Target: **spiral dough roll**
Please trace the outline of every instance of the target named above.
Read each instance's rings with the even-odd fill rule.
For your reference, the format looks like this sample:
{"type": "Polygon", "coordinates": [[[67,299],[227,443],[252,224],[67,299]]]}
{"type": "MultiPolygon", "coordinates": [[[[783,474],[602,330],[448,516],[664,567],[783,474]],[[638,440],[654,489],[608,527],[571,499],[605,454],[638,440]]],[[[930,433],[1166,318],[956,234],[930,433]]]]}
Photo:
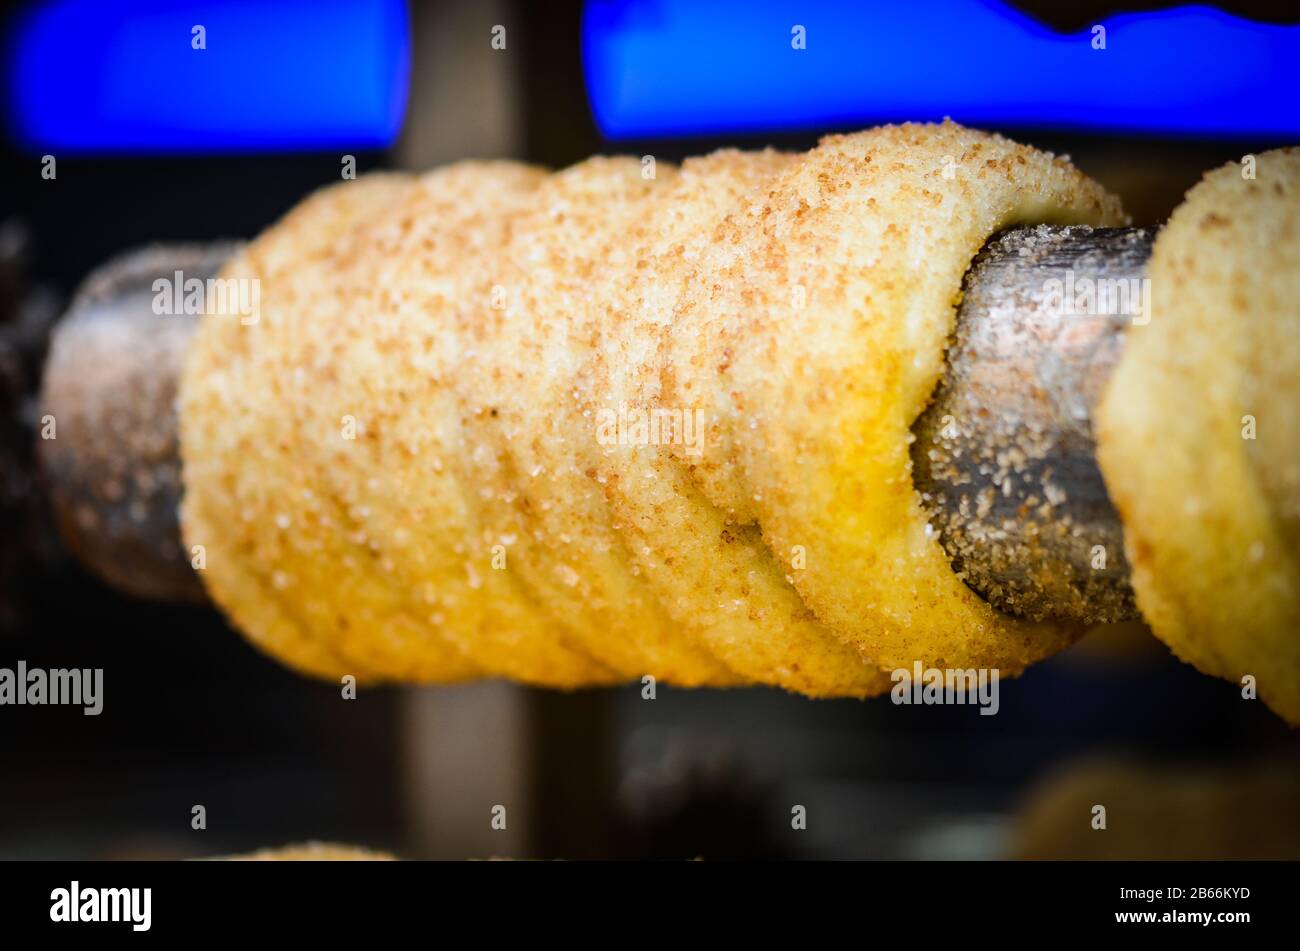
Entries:
{"type": "Polygon", "coordinates": [[[938,381],[965,270],[989,236],[1007,227],[1040,222],[1122,224],[1118,202],[1060,158],[947,122],[887,127],[826,139],[807,154],[719,152],[675,167],[651,160],[596,158],[553,174],[511,163],[461,163],[420,176],[374,175],[317,192],[228,264],[222,277],[259,281],[259,309],[252,319],[205,318],[190,349],[181,384],[184,534],[203,554],[202,576],[214,599],[259,647],[307,674],[439,683],[492,675],[563,688],[651,677],[685,685],[769,684],[812,696],[867,696],[887,690],[896,667],[994,667],[1009,675],[1071,642],[1074,627],[1018,621],[997,613],[962,584],[927,525],[910,478],[909,431],[938,381]]]}
{"type": "Polygon", "coordinates": [[[1148,270],[1152,303],[1150,322],[1129,329],[1122,359],[1104,394],[1099,413],[1098,456],[1109,492],[1122,518],[1137,603],[1152,630],[1179,656],[1203,671],[1236,681],[1294,725],[1300,724],[1300,424],[1294,375],[1300,364],[1300,148],[1259,154],[1253,172],[1237,162],[1213,171],[1188,193],[1156,240],[1148,270]]]}

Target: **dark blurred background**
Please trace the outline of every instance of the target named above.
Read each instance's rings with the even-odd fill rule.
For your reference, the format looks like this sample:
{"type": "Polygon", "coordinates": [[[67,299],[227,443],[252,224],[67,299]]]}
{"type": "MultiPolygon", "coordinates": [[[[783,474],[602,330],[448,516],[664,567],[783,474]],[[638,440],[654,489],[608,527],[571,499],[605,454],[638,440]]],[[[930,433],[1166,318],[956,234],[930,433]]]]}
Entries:
{"type": "MultiPolygon", "coordinates": [[[[86,274],[118,252],[150,243],[251,237],[316,187],[338,180],[341,154],[355,154],[359,167],[420,169],[464,157],[508,156],[559,167],[600,151],[651,154],[669,161],[724,145],[808,148],[823,133],[908,116],[869,113],[811,127],[602,137],[584,73],[581,2],[411,3],[402,22],[411,56],[398,132],[385,142],[363,135],[314,148],[309,137],[273,148],[187,147],[185,151],[43,146],[9,125],[0,162],[0,666],[104,667],[105,712],[88,718],[76,707],[0,707],[0,858],[213,856],[314,838],[363,844],[408,856],[956,858],[1090,854],[1097,842],[1074,840],[1088,817],[1070,802],[1125,801],[1105,845],[1114,856],[1300,854],[1297,737],[1259,703],[1242,702],[1234,685],[1196,674],[1137,626],[1102,631],[1002,688],[1000,715],[985,718],[969,707],[895,707],[888,700],[815,702],[766,690],[680,691],[661,688],[655,701],[641,700],[639,686],[561,695],[496,683],[455,688],[362,690],[356,702],[341,702],[337,686],[304,680],[256,652],[210,608],[161,605],[125,598],[84,572],[57,540],[32,454],[35,400],[49,327],[86,274]],[[507,831],[491,830],[489,809],[500,802],[511,809],[507,831]],[[58,155],[57,180],[41,179],[41,156],[58,155]],[[808,808],[807,831],[791,830],[792,806],[808,808]],[[191,808],[207,809],[207,830],[190,829],[191,808]],[[489,45],[494,25],[507,26],[506,50],[489,45]],[[1199,840],[1193,827],[1216,823],[1223,834],[1199,840]]],[[[1030,123],[1010,113],[1007,121],[972,122],[1061,153],[1122,197],[1137,224],[1159,224],[1206,169],[1285,142],[1286,133],[1232,134],[1080,128],[1071,121],[1030,123]]],[[[1064,35],[1126,12],[1172,8],[1170,3],[1081,3],[1018,2],[1019,12],[1064,35]]],[[[1259,23],[1295,23],[1294,5],[1235,2],[1217,6],[1259,23]]],[[[18,61],[21,14],[41,5],[13,6],[4,23],[8,67],[18,61]]],[[[1213,69],[1224,52],[1202,49],[1184,59],[1189,76],[1213,69]]],[[[1284,96],[1298,93],[1294,60],[1274,73],[1284,96]]],[[[615,4],[632,24],[656,4],[615,4]]],[[[216,4],[179,4],[197,24],[216,4]]],[[[962,30],[962,23],[935,19],[935,34],[962,30]]],[[[273,84],[277,64],[249,64],[273,84]]],[[[134,4],[122,1],[112,15],[129,19],[134,4]]],[[[926,36],[892,38],[922,48],[926,36]]],[[[743,20],[745,4],[724,16],[743,20]]]]}

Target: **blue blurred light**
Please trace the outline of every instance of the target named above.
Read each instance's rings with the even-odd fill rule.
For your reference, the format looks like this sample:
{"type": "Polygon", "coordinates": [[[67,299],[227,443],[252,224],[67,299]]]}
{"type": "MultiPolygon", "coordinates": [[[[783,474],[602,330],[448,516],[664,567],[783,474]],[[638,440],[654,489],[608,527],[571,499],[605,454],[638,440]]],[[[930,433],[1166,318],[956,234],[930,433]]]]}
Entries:
{"type": "Polygon", "coordinates": [[[406,6],[403,0],[54,0],[32,7],[17,23],[9,44],[9,126],[20,145],[32,151],[194,153],[386,147],[397,137],[405,110],[410,56],[406,6]],[[192,28],[199,24],[206,29],[206,49],[192,49],[192,28]]]}
{"type": "Polygon", "coordinates": [[[896,119],[935,120],[948,116],[963,123],[1203,136],[1286,136],[1300,132],[1300,27],[1256,24],[1201,5],[1104,19],[1106,49],[1093,49],[1091,28],[1072,35],[1058,34],[997,0],[927,0],[844,3],[822,0],[589,0],[582,16],[582,47],[587,88],[596,123],[608,139],[825,128],[896,119]],[[806,50],[792,49],[792,27],[806,29],[806,50]]]}

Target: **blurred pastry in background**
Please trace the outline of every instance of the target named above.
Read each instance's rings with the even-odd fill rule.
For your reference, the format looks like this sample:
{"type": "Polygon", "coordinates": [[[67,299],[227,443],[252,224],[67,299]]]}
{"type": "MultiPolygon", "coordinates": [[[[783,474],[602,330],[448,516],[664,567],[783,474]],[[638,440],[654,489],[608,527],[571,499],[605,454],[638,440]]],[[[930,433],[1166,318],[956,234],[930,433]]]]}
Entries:
{"type": "Polygon", "coordinates": [[[236,861],[395,861],[396,857],[388,853],[374,851],[361,847],[335,843],[307,842],[260,850],[242,855],[226,856],[225,860],[236,861]]]}
{"type": "Polygon", "coordinates": [[[1300,765],[1293,760],[1272,758],[1211,767],[1184,764],[1153,766],[1118,758],[1075,762],[1034,789],[1013,822],[1011,858],[1045,860],[1300,860],[1300,765]],[[1104,807],[1105,828],[1095,828],[1098,805],[1104,807]]]}

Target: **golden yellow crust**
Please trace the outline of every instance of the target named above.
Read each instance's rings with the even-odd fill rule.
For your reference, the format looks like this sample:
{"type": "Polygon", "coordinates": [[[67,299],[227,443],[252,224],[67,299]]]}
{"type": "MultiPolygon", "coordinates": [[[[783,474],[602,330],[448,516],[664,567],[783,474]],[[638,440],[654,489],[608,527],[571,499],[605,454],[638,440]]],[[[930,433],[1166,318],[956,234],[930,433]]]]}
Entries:
{"type": "MultiPolygon", "coordinates": [[[[207,323],[196,338],[182,388],[182,453],[187,473],[211,465],[222,472],[233,493],[198,475],[189,479],[184,512],[187,538],[212,537],[226,542],[210,553],[205,579],[242,629],[253,630],[260,605],[248,598],[222,599],[221,583],[236,565],[254,565],[309,617],[308,623],[342,658],[325,672],[399,681],[440,682],[487,674],[564,687],[609,679],[592,659],[570,649],[511,574],[492,570],[492,542],[475,518],[458,408],[452,395],[452,377],[464,364],[456,318],[472,321],[489,312],[488,260],[502,239],[505,217],[541,180],[542,172],[507,163],[463,163],[408,184],[399,201],[375,203],[325,255],[305,256],[290,275],[256,269],[263,245],[308,240],[280,224],[222,271],[224,276],[262,276],[263,313],[252,327],[229,321],[207,323]],[[239,550],[227,557],[231,497],[261,492],[264,484],[280,487],[259,518],[240,525],[239,550]],[[208,434],[213,414],[229,441],[215,451],[208,434]],[[227,393],[230,372],[239,373],[240,393],[227,393]]],[[[327,204],[368,183],[365,179],[327,190],[309,201],[327,204]]],[[[295,645],[277,652],[295,663],[295,645]]]]}
{"type": "Polygon", "coordinates": [[[180,429],[184,483],[182,524],[187,546],[201,549],[201,576],[212,597],[258,647],[301,671],[323,677],[374,676],[370,667],[345,657],[331,632],[339,625],[358,619],[331,615],[326,604],[309,593],[348,585],[354,575],[329,576],[337,565],[326,553],[336,550],[340,541],[333,517],[313,496],[297,447],[303,436],[298,429],[281,438],[259,427],[261,419],[281,420],[285,387],[302,399],[310,382],[303,366],[294,378],[277,363],[279,342],[288,334],[299,298],[313,293],[317,270],[334,258],[351,225],[397,200],[411,187],[407,176],[378,175],[324,189],[306,200],[222,269],[223,276],[259,281],[259,306],[249,317],[205,316],[188,354],[179,387],[180,429]]]}
{"type": "Polygon", "coordinates": [[[534,601],[584,649],[624,681],[649,675],[687,686],[735,684],[738,678],[668,616],[633,568],[596,482],[588,477],[599,446],[595,421],[587,410],[594,382],[588,356],[606,334],[614,334],[627,315],[619,311],[624,279],[633,269],[636,247],[629,234],[671,187],[676,169],[662,162],[652,174],[632,158],[594,158],[551,176],[509,222],[510,235],[490,279],[498,292],[498,309],[479,320],[470,344],[476,357],[461,364],[455,377],[470,451],[465,458],[481,519],[492,531],[510,572],[533,593],[534,601]]]}
{"type": "Polygon", "coordinates": [[[1237,681],[1254,676],[1260,698],[1292,724],[1300,724],[1300,415],[1296,408],[1294,375],[1300,354],[1300,150],[1286,149],[1258,155],[1254,180],[1243,176],[1243,165],[1232,164],[1210,173],[1189,194],[1157,239],[1148,271],[1153,302],[1150,324],[1130,328],[1121,362],[1108,386],[1098,416],[1098,455],[1109,491],[1122,518],[1138,604],[1152,630],[1180,657],[1203,671],[1237,681]]]}
{"type": "MultiPolygon", "coordinates": [[[[367,226],[360,238],[367,249],[349,264],[362,270],[371,256],[382,262],[376,271],[342,275],[342,284],[365,287],[345,320],[326,331],[336,343],[339,363],[353,371],[335,386],[351,405],[363,407],[373,437],[355,446],[361,457],[324,469],[331,490],[365,512],[367,539],[410,608],[486,674],[560,687],[610,681],[613,674],[593,659],[527,588],[519,572],[493,567],[507,540],[482,509],[484,482],[475,476],[475,463],[488,448],[477,444],[472,422],[458,397],[463,376],[476,364],[477,335],[493,315],[493,292],[511,217],[532,204],[545,173],[513,163],[463,163],[424,175],[408,203],[367,226]]],[[[434,659],[418,673],[393,679],[436,681],[448,679],[434,659]]]]}
{"type": "Polygon", "coordinates": [[[939,378],[963,275],[985,240],[999,229],[1032,222],[1122,223],[1118,202],[1064,161],[994,136],[946,123],[940,126],[906,125],[829,138],[778,176],[769,190],[716,229],[677,306],[664,378],[667,402],[704,406],[713,423],[705,440],[718,478],[697,478],[700,489],[740,524],[753,521],[811,613],[881,669],[909,668],[916,659],[933,666],[996,667],[1010,674],[1066,645],[1079,633],[1068,626],[1024,623],[1002,616],[963,585],[928,526],[910,475],[909,432],[939,378]],[[791,567],[801,553],[805,568],[791,567]]]}
{"type": "Polygon", "coordinates": [[[950,125],[889,127],[826,140],[808,155],[720,153],[674,167],[598,158],[549,177],[518,165],[463,163],[419,178],[369,178],[321,192],[255,242],[223,274],[263,280],[259,322],[210,318],[196,336],[181,385],[185,538],[209,549],[204,577],[216,601],[265,650],[310,673],[429,683],[493,674],[556,687],[615,682],[648,674],[685,685],[769,684],[815,696],[871,696],[890,687],[888,671],[921,660],[931,666],[997,666],[1010,673],[1068,643],[1075,631],[1000,617],[961,584],[928,529],[910,480],[909,429],[937,381],[963,275],[976,250],[999,228],[1032,221],[1118,222],[1117,203],[1066,163],[996,137],[950,125]],[[624,439],[609,418],[631,410],[654,411],[677,421],[655,435],[624,439]]]}
{"type": "MultiPolygon", "coordinates": [[[[745,679],[815,696],[870,696],[889,689],[889,678],[816,620],[789,582],[790,566],[771,556],[755,528],[735,524],[692,482],[692,474],[702,482],[722,476],[721,453],[707,440],[697,455],[683,442],[657,445],[618,444],[598,446],[593,471],[637,567],[682,630],[710,649],[745,679]]],[[[664,396],[660,388],[661,365],[680,330],[674,322],[678,299],[727,216],[737,214],[748,197],[766,194],[775,176],[796,164],[800,157],[773,152],[743,153],[729,150],[686,162],[678,179],[627,239],[636,246],[635,267],[619,284],[618,296],[609,304],[619,315],[592,355],[590,413],[617,413],[621,404],[630,409],[694,411],[699,403],[684,405],[664,396]]]]}

